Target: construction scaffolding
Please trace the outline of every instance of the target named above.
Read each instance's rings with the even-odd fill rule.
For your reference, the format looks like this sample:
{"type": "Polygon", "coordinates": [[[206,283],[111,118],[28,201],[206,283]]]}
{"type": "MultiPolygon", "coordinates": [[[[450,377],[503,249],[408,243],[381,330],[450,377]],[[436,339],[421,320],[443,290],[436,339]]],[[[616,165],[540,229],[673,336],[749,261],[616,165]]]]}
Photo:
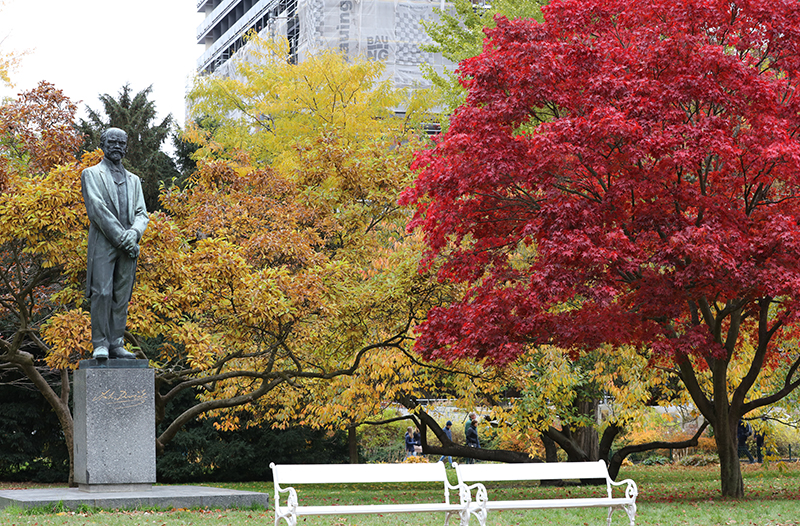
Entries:
{"type": "Polygon", "coordinates": [[[281,0],[275,2],[254,20],[253,28],[246,28],[225,53],[212,60],[206,57],[204,64],[198,64],[201,74],[234,76],[233,65],[240,49],[247,47],[243,38],[248,30],[255,30],[263,38],[285,37],[289,41],[290,60],[296,63],[323,49],[337,49],[350,58],[363,57],[384,62],[386,66],[385,77],[394,81],[395,87],[425,87],[430,84],[423,76],[421,66],[426,63],[440,73],[454,65],[438,54],[423,51],[423,45],[433,43],[422,26],[423,21],[437,21],[440,10],[448,6],[441,0],[281,0]]]}

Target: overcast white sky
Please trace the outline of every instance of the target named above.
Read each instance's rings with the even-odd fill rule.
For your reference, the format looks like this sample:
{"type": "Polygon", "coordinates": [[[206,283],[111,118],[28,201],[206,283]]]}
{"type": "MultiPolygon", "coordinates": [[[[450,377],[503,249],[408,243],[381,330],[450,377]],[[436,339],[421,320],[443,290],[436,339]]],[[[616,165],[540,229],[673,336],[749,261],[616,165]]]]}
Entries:
{"type": "Polygon", "coordinates": [[[106,93],[116,96],[124,84],[129,83],[134,93],[153,85],[151,97],[162,119],[170,112],[182,126],[184,122],[184,94],[204,47],[196,44],[196,29],[202,18],[196,11],[197,0],[0,0],[0,52],[6,54],[27,49],[31,52],[22,59],[21,67],[11,74],[16,86],[12,89],[0,87],[0,98],[33,88],[43,79],[51,82],[79,105],[79,117],[86,105],[96,110],[102,110],[97,96],[106,93]]]}

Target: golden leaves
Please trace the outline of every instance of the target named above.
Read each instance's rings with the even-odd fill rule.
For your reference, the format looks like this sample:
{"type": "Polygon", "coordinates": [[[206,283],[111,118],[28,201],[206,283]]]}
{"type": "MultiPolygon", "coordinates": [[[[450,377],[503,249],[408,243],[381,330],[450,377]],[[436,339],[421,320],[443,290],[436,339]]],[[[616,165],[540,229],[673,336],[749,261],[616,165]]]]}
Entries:
{"type": "Polygon", "coordinates": [[[43,328],[42,333],[45,342],[50,346],[50,350],[45,359],[46,364],[54,369],[77,369],[79,360],[89,356],[92,352],[91,337],[91,321],[88,313],[80,309],[73,309],[62,313],[59,313],[52,317],[43,328]]]}
{"type": "Polygon", "coordinates": [[[215,338],[206,331],[202,330],[197,323],[187,322],[176,327],[174,331],[170,335],[172,340],[184,347],[184,355],[190,366],[202,370],[206,370],[214,365],[215,360],[222,351],[215,343],[215,338]]]}

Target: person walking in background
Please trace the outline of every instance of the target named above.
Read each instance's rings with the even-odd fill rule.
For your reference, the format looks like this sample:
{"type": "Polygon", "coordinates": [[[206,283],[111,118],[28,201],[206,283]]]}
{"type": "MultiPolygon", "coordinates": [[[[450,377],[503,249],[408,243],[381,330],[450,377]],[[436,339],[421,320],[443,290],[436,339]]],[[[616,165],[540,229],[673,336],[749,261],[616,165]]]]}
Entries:
{"type": "MultiPolygon", "coordinates": [[[[477,419],[473,419],[470,423],[465,432],[466,438],[466,443],[468,447],[480,448],[480,445],[477,427],[477,419]]],[[[474,459],[469,458],[465,461],[468,463],[474,463],[474,459]]]]}
{"type": "Polygon", "coordinates": [[[404,439],[405,439],[405,447],[406,457],[415,456],[414,427],[409,426],[406,431],[404,439]]]}
{"type": "Polygon", "coordinates": [[[747,438],[752,435],[752,428],[749,424],[740,419],[737,430],[738,448],[738,454],[740,458],[743,453],[748,459],[751,464],[755,462],[754,459],[747,446],[747,438]]]}
{"type": "MultiPolygon", "coordinates": [[[[452,437],[452,422],[448,420],[443,430],[448,439],[452,442],[453,438],[452,437]]],[[[452,467],[452,456],[447,456],[448,461],[452,467]]],[[[446,457],[443,455],[439,458],[438,462],[441,462],[446,457]]]]}
{"type": "Polygon", "coordinates": [[[472,421],[477,419],[477,414],[474,412],[470,412],[468,415],[467,421],[466,421],[464,430],[465,434],[466,437],[469,432],[469,430],[471,426],[472,421]]]}
{"type": "Polygon", "coordinates": [[[757,452],[756,458],[758,463],[763,463],[763,459],[764,435],[762,431],[756,431],[755,435],[756,449],[756,454],[757,452]]]}

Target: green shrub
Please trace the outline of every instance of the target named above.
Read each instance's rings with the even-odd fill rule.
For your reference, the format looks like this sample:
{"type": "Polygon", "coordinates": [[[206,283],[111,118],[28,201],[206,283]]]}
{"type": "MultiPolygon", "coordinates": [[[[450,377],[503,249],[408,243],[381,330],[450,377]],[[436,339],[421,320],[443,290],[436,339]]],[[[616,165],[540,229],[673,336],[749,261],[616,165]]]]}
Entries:
{"type": "Polygon", "coordinates": [[[663,465],[672,464],[669,458],[659,455],[652,455],[642,460],[639,464],[648,466],[652,465],[663,465]]]}

